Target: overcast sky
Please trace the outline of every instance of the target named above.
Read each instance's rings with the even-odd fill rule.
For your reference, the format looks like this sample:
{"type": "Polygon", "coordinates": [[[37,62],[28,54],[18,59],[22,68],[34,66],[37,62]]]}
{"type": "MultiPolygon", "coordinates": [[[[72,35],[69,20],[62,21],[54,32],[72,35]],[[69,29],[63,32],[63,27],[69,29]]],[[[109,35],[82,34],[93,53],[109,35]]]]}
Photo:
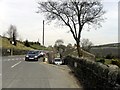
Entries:
{"type": "MultiPolygon", "coordinates": [[[[42,43],[42,22],[44,19],[43,15],[41,14],[37,14],[36,11],[38,11],[37,5],[38,7],[37,1],[39,0],[0,0],[0,35],[3,35],[8,29],[10,25],[11,24],[15,25],[17,28],[19,35],[18,39],[26,40],[27,39],[30,41],[38,41],[38,38],[41,43],[42,43]]],[[[105,15],[106,19],[107,18],[103,24],[102,22],[102,28],[100,28],[96,30],[92,29],[89,31],[86,30],[82,31],[81,39],[82,38],[87,38],[92,41],[94,45],[105,44],[110,43],[114,43],[118,42],[118,1],[120,0],[103,0],[104,8],[107,12],[105,15]]],[[[63,40],[65,44],[71,43],[74,44],[75,42],[73,38],[71,33],[68,33],[69,30],[70,29],[57,26],[55,23],[48,24],[50,25],[45,24],[45,44],[46,46],[50,45],[54,45],[54,44],[57,39],[61,39],[63,40]]]]}

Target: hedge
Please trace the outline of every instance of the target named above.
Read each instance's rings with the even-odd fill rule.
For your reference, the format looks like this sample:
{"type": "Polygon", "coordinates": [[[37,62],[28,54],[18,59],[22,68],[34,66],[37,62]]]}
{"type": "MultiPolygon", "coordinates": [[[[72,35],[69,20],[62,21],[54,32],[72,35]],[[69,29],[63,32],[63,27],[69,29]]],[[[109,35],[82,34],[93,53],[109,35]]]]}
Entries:
{"type": "MultiPolygon", "coordinates": [[[[13,53],[13,55],[24,55],[29,51],[27,50],[22,50],[16,49],[12,49],[13,53]]],[[[2,52],[2,56],[7,56],[11,55],[11,49],[2,48],[1,50],[2,52]]]]}
{"type": "Polygon", "coordinates": [[[75,75],[86,90],[89,90],[90,88],[94,89],[93,88],[97,90],[102,90],[111,89],[109,90],[113,89],[116,90],[120,89],[120,68],[118,67],[111,66],[109,67],[99,62],[96,62],[88,60],[73,57],[69,56],[68,56],[64,58],[64,60],[68,66],[69,65],[71,67],[75,74],[75,75]],[[75,67],[75,62],[78,65],[76,66],[75,67]]]}

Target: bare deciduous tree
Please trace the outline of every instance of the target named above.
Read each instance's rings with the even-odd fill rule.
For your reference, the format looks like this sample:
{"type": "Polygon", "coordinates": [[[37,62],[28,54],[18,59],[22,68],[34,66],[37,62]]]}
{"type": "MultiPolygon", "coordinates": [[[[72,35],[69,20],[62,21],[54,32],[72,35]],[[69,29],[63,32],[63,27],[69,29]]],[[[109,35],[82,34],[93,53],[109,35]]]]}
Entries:
{"type": "Polygon", "coordinates": [[[81,41],[82,49],[89,52],[91,48],[93,45],[93,43],[88,39],[83,38],[81,41]]]}
{"type": "Polygon", "coordinates": [[[68,27],[69,27],[70,31],[72,34],[76,42],[78,54],[80,58],[80,45],[81,31],[82,31],[84,26],[87,25],[94,25],[99,26],[101,25],[101,21],[105,20],[104,19],[102,16],[104,15],[105,11],[103,10],[103,6],[100,0],[62,0],[52,1],[50,0],[46,2],[38,2],[39,6],[39,11],[37,12],[43,12],[45,15],[47,20],[52,21],[56,20],[61,22],[68,27]]]}
{"type": "Polygon", "coordinates": [[[7,33],[10,39],[11,44],[13,40],[14,41],[14,45],[18,44],[17,43],[16,40],[18,35],[16,26],[12,25],[11,24],[7,32],[7,33]]]}

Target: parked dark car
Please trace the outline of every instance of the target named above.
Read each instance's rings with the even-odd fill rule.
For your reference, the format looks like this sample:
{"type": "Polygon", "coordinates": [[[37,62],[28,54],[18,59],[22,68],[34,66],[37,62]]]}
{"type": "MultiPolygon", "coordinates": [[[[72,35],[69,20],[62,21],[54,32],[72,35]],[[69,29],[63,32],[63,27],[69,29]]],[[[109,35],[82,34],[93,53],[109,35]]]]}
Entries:
{"type": "Polygon", "coordinates": [[[25,57],[25,61],[33,60],[38,61],[39,55],[39,51],[29,51],[25,57]]]}

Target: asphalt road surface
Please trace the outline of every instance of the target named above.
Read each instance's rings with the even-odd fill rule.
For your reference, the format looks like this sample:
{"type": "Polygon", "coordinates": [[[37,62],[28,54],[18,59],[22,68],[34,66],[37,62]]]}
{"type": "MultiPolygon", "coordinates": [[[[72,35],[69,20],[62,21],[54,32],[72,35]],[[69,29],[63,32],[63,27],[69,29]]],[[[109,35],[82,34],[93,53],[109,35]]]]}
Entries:
{"type": "Polygon", "coordinates": [[[59,66],[50,64],[48,64],[42,61],[42,59],[39,59],[39,61],[26,61],[24,60],[24,56],[11,56],[7,57],[3,57],[2,60],[2,87],[5,88],[81,88],[81,87],[77,82],[73,75],[70,75],[69,72],[70,71],[68,67],[64,65],[59,66]]]}
{"type": "Polygon", "coordinates": [[[0,89],[2,89],[2,57],[0,52],[0,89]]]}

